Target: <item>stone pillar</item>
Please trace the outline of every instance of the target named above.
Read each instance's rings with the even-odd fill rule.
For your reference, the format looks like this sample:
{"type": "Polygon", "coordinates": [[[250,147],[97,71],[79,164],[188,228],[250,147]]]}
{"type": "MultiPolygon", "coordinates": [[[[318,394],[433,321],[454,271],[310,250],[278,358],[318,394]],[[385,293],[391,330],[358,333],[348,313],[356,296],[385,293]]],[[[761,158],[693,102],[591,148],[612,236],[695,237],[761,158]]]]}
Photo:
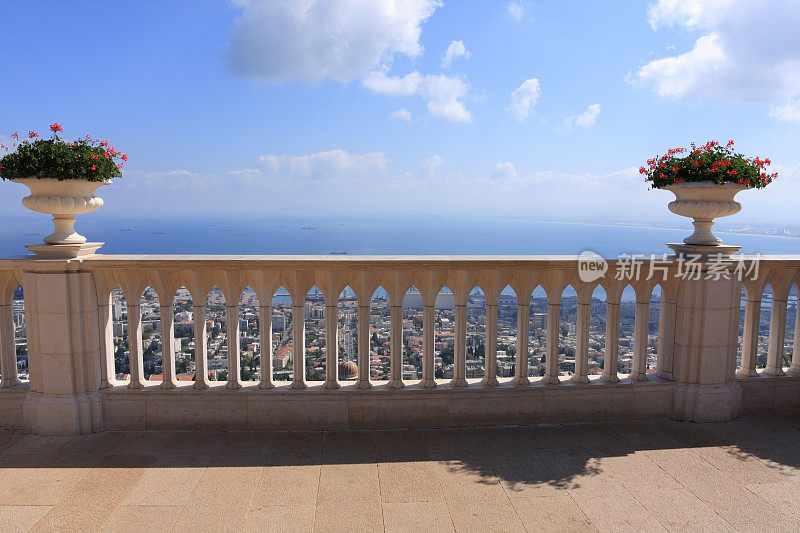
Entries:
{"type": "Polygon", "coordinates": [[[784,359],[783,361],[786,330],[787,308],[787,294],[778,294],[774,287],[773,287],[768,348],[766,369],[764,369],[764,373],[769,375],[780,376],[784,375],[783,367],[784,359]]]}
{"type": "Polygon", "coordinates": [[[498,313],[498,305],[497,300],[491,303],[487,301],[486,310],[486,334],[485,357],[485,375],[481,383],[486,386],[495,386],[499,385],[497,378],[497,345],[498,313]]]}
{"type": "Polygon", "coordinates": [[[227,304],[226,308],[227,350],[227,360],[228,378],[225,389],[236,390],[241,389],[240,349],[239,328],[239,318],[238,301],[231,304],[227,304]]]}
{"type": "Polygon", "coordinates": [[[101,389],[106,389],[112,387],[116,382],[115,347],[114,345],[113,322],[112,311],[110,303],[112,295],[108,294],[106,300],[98,302],[98,315],[100,339],[101,369],[101,389]]]}
{"type": "MultiPolygon", "coordinates": [[[[340,386],[338,380],[338,301],[334,301],[326,305],[325,317],[326,325],[326,376],[324,388],[329,390],[338,389],[340,386]]],[[[333,295],[329,297],[333,300],[333,295]]]]}
{"type": "Polygon", "coordinates": [[[435,328],[435,310],[434,305],[423,304],[423,378],[419,385],[425,388],[436,387],[436,383],[434,377],[435,337],[434,326],[435,328]]]}
{"type": "Polygon", "coordinates": [[[28,339],[29,361],[40,377],[31,382],[31,388],[26,397],[24,407],[28,429],[36,434],[61,435],[84,434],[104,429],[101,404],[98,394],[101,380],[98,308],[92,273],[69,271],[69,263],[47,261],[40,265],[30,265],[31,270],[23,273],[23,284],[25,288],[26,326],[28,339]]]}
{"type": "Polygon", "coordinates": [[[295,303],[295,297],[292,301],[293,347],[292,359],[293,371],[293,381],[290,387],[295,390],[301,390],[306,388],[305,373],[305,347],[304,298],[297,296],[299,303],[295,303]]]}
{"type": "Polygon", "coordinates": [[[0,303],[0,363],[2,370],[2,379],[0,382],[0,388],[11,388],[21,383],[18,377],[17,361],[15,343],[15,330],[13,322],[13,309],[10,301],[0,303]]]}
{"type": "Polygon", "coordinates": [[[673,366],[674,368],[674,345],[671,341],[675,335],[674,330],[677,304],[674,285],[668,281],[664,281],[661,286],[661,293],[659,315],[659,327],[657,351],[658,362],[657,365],[658,370],[657,375],[659,378],[672,381],[674,378],[673,366]]]}
{"type": "Polygon", "coordinates": [[[451,384],[454,387],[467,387],[466,374],[466,339],[467,307],[465,302],[464,305],[455,305],[454,344],[454,375],[451,384]]]}
{"type": "MultiPolygon", "coordinates": [[[[160,302],[160,318],[162,333],[162,357],[163,379],[161,386],[162,389],[172,389],[177,386],[175,353],[174,348],[175,335],[174,334],[174,306],[172,300],[167,303],[160,302]]],[[[165,298],[169,296],[161,296],[161,298],[165,298]]]]}
{"type": "Polygon", "coordinates": [[[130,380],[128,387],[130,389],[142,389],[146,384],[144,377],[143,362],[143,348],[141,314],[141,295],[128,296],[127,310],[128,320],[129,356],[130,380]]]}
{"type": "Polygon", "coordinates": [[[403,346],[402,335],[403,333],[402,300],[399,305],[391,305],[391,326],[390,349],[390,360],[391,364],[390,373],[390,380],[388,384],[388,388],[396,389],[405,387],[402,377],[403,365],[403,346]]]}
{"type": "MultiPolygon", "coordinates": [[[[208,388],[207,336],[206,315],[206,306],[202,303],[193,302],[194,331],[195,353],[195,380],[193,388],[199,390],[208,388]]],[[[197,294],[193,296],[197,299],[197,294]]]]}
{"type": "Polygon", "coordinates": [[[542,382],[546,384],[559,384],[560,380],[558,376],[558,355],[560,328],[560,294],[553,296],[548,292],[547,331],[547,350],[546,373],[542,382]],[[558,297],[558,302],[550,301],[558,297]]]}
{"type": "Polygon", "coordinates": [[[260,389],[267,390],[273,388],[272,375],[273,368],[272,353],[272,311],[270,303],[260,303],[259,308],[259,325],[261,346],[260,347],[260,365],[261,375],[259,385],[260,389]]]}
{"type": "Polygon", "coordinates": [[[650,292],[646,289],[636,287],[636,300],[634,330],[634,346],[632,364],[630,379],[636,381],[647,381],[646,367],[647,347],[649,335],[650,292]]]}
{"type": "Polygon", "coordinates": [[[793,348],[791,366],[787,372],[795,376],[800,375],[800,309],[796,309],[796,314],[795,318],[794,331],[793,348]]]}
{"type": "Polygon", "coordinates": [[[673,417],[678,420],[705,422],[731,420],[737,415],[742,391],[735,380],[735,371],[738,341],[739,307],[741,284],[737,279],[710,279],[704,266],[700,279],[679,279],[676,303],[676,316],[673,341],[675,394],[673,417]]]}
{"type": "Polygon", "coordinates": [[[355,385],[355,389],[368,389],[372,388],[370,381],[370,350],[369,319],[370,311],[369,300],[365,306],[359,303],[358,310],[358,328],[357,332],[358,344],[358,379],[355,385]]]}
{"type": "Polygon", "coordinates": [[[613,294],[609,291],[607,294],[607,302],[605,342],[604,369],[600,380],[610,383],[615,383],[619,382],[618,369],[619,335],[620,325],[620,293],[613,294]]]}
{"type": "Polygon", "coordinates": [[[529,339],[529,329],[530,293],[527,297],[523,294],[518,300],[517,319],[517,333],[515,369],[515,375],[512,381],[515,385],[524,386],[530,383],[528,376],[528,363],[529,351],[528,347],[529,339]]]}
{"type": "Polygon", "coordinates": [[[745,312],[743,330],[741,363],[736,375],[743,377],[757,377],[758,374],[756,370],[760,324],[761,302],[764,287],[764,283],[744,282],[746,303],[745,304],[745,312]]]}
{"type": "Polygon", "coordinates": [[[587,289],[582,289],[578,291],[577,309],[576,332],[576,349],[575,372],[570,380],[575,383],[588,383],[588,361],[590,316],[591,298],[591,294],[586,294],[587,289]]]}

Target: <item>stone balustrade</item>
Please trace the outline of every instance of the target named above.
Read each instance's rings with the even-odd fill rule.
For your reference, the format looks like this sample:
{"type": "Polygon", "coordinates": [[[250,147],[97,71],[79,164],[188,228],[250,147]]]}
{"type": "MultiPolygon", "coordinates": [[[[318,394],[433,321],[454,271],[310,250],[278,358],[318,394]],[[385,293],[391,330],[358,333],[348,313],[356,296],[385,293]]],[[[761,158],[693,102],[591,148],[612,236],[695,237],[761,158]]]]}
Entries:
{"type": "MultiPolygon", "coordinates": [[[[0,259],[0,403],[2,426],[44,434],[72,434],[121,429],[331,429],[471,426],[628,419],[727,420],[746,413],[800,409],[800,313],[796,313],[791,365],[784,364],[787,311],[790,289],[800,281],[800,256],[746,258],[759,267],[741,282],[733,265],[701,261],[688,276],[684,262],[674,258],[660,261],[658,272],[647,272],[648,260],[609,260],[604,274],[592,281],[581,275],[581,260],[573,256],[95,256],[74,260],[0,259]],[[337,349],[327,352],[324,381],[310,382],[300,370],[289,383],[273,382],[271,342],[262,343],[260,381],[241,381],[237,300],[247,286],[257,294],[260,317],[270,317],[273,294],[283,286],[291,296],[293,317],[303,317],[305,297],[313,286],[322,291],[328,316],[336,312],[341,291],[350,286],[357,300],[358,375],[353,382],[339,382],[337,349]],[[195,342],[193,382],[177,382],[172,297],[181,286],[192,294],[195,339],[206,338],[206,295],[216,286],[225,296],[227,328],[227,382],[209,381],[206,342],[195,342]],[[385,289],[391,309],[389,380],[375,382],[370,375],[369,301],[377,287],[385,289]],[[416,381],[403,380],[402,301],[411,286],[420,291],[423,307],[422,376],[416,381]],[[151,286],[160,297],[163,379],[157,382],[144,379],[142,319],[138,295],[151,286]],[[444,286],[451,290],[455,304],[453,379],[435,379],[435,301],[444,286]],[[507,285],[517,297],[516,357],[513,378],[497,377],[498,301],[507,285]],[[467,299],[474,287],[480,287],[486,298],[484,378],[467,379],[467,299]],[[547,294],[546,368],[541,378],[528,371],[530,296],[538,286],[547,294]],[[567,378],[559,373],[560,296],[568,285],[577,293],[575,371],[567,378]],[[118,286],[126,293],[130,378],[122,383],[115,378],[111,291],[118,286]],[[606,327],[603,375],[589,376],[590,297],[599,284],[606,292],[606,327]],[[630,375],[617,375],[621,300],[627,285],[636,293],[634,337],[630,375]],[[19,382],[11,307],[12,294],[19,284],[24,288],[29,382],[19,382]],[[657,284],[661,288],[656,370],[646,368],[651,293],[657,284]],[[772,293],[767,364],[757,369],[761,300],[768,283],[772,293]],[[746,295],[740,364],[737,369],[742,286],[746,295]]],[[[292,321],[292,368],[305,369],[305,321],[299,318],[292,321]]],[[[328,320],[325,329],[327,346],[338,346],[336,320],[328,320]]],[[[272,320],[259,320],[260,339],[272,339],[272,320]]]]}

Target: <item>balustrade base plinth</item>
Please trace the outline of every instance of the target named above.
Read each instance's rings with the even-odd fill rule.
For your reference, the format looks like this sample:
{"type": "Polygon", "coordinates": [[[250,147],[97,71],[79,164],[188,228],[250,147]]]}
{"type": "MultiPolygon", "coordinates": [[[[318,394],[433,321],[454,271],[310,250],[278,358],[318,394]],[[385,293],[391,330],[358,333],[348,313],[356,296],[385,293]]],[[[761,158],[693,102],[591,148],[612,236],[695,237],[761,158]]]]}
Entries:
{"type": "Polygon", "coordinates": [[[727,421],[732,420],[738,416],[742,393],[741,387],[736,383],[705,385],[689,384],[677,384],[674,395],[674,411],[673,418],[677,420],[697,422],[697,423],[727,421]]]}
{"type": "Polygon", "coordinates": [[[97,393],[54,395],[29,392],[26,396],[23,407],[26,420],[26,428],[29,432],[41,435],[78,435],[104,431],[102,403],[97,393]]]}
{"type": "Polygon", "coordinates": [[[683,255],[688,256],[698,256],[707,257],[719,255],[723,256],[729,256],[739,251],[742,246],[720,245],[694,245],[682,243],[667,243],[667,246],[670,248],[679,256],[683,255]]]}

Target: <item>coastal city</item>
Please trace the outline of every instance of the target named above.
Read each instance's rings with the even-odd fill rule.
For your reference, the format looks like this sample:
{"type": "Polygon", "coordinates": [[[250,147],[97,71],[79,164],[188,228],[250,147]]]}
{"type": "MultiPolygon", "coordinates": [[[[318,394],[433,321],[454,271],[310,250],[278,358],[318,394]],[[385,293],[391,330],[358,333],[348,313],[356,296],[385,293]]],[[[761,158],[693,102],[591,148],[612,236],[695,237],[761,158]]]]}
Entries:
{"type": "MultiPolygon", "coordinates": [[[[323,294],[314,288],[307,296],[304,306],[306,360],[305,376],[308,381],[324,381],[327,354],[325,304],[323,294]]],[[[261,350],[259,304],[256,294],[248,288],[239,299],[240,368],[242,381],[261,380],[261,350]]],[[[213,288],[206,298],[206,338],[209,381],[228,380],[226,301],[221,291],[213,288]]],[[[291,357],[293,349],[293,318],[291,298],[280,288],[272,302],[272,380],[291,381],[294,373],[291,357]]],[[[382,289],[378,289],[371,300],[369,323],[370,378],[377,382],[389,380],[390,367],[390,302],[382,289]]],[[[422,380],[423,326],[422,296],[412,287],[406,295],[403,305],[403,359],[402,378],[407,384],[422,380]]],[[[174,346],[177,380],[195,380],[195,349],[193,303],[190,292],[182,288],[174,295],[174,346]]],[[[340,296],[337,317],[338,343],[338,378],[343,381],[356,380],[358,372],[357,300],[348,287],[340,296]]],[[[142,342],[145,379],[155,381],[163,380],[162,347],[159,298],[155,291],[148,287],[141,296],[142,342]]],[[[445,288],[437,297],[435,309],[435,378],[447,380],[454,376],[454,296],[445,288]]],[[[467,308],[466,379],[481,379],[485,374],[485,353],[486,299],[477,287],[469,296],[467,308]]],[[[503,379],[515,374],[517,299],[512,290],[508,289],[500,295],[498,312],[497,377],[503,379]]],[[[544,375],[546,359],[547,298],[534,292],[530,306],[528,374],[532,378],[544,375]]],[[[112,293],[111,306],[116,377],[121,382],[130,378],[129,339],[126,294],[117,287],[112,293]]],[[[566,292],[562,295],[559,340],[559,375],[568,380],[575,370],[577,297],[566,292]]],[[[589,376],[597,376],[603,373],[606,326],[606,306],[601,287],[590,302],[589,376]]],[[[634,343],[635,302],[622,300],[620,311],[620,332],[618,374],[630,374],[634,343]]],[[[15,291],[12,306],[16,353],[21,380],[28,375],[23,291],[21,287],[15,291]]],[[[650,305],[647,352],[647,373],[655,372],[657,362],[659,295],[654,292],[650,305]]],[[[758,358],[759,367],[766,364],[771,297],[767,288],[762,305],[758,358]]],[[[793,339],[797,299],[794,290],[789,298],[785,350],[787,365],[793,339]]],[[[741,320],[744,314],[744,301],[741,307],[741,320]]]]}

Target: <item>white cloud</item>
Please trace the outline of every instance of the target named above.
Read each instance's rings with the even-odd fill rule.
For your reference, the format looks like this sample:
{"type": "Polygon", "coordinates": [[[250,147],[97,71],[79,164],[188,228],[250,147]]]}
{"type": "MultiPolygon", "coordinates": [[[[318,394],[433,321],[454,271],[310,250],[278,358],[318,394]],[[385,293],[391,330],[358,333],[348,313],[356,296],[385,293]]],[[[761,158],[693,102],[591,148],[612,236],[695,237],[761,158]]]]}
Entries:
{"type": "Polygon", "coordinates": [[[601,104],[591,104],[585,111],[577,115],[566,117],[563,122],[568,129],[575,127],[587,128],[595,125],[597,118],[600,114],[601,108],[601,104]]]}
{"type": "Polygon", "coordinates": [[[462,100],[466,97],[470,87],[468,82],[458,77],[452,77],[444,75],[428,75],[422,76],[419,72],[414,71],[402,77],[390,76],[383,70],[377,70],[368,74],[362,82],[365,87],[378,93],[396,96],[408,96],[414,94],[418,94],[427,101],[427,108],[430,114],[442,119],[455,122],[467,122],[471,120],[471,115],[464,105],[462,100]]]}
{"type": "Polygon", "coordinates": [[[469,59],[471,56],[471,52],[466,47],[462,40],[452,40],[445,54],[442,59],[442,68],[449,68],[454,60],[460,58],[469,59]]]}
{"type": "Polygon", "coordinates": [[[259,161],[260,167],[266,176],[273,177],[323,179],[365,177],[371,177],[384,172],[389,160],[383,153],[376,152],[363,154],[353,154],[344,150],[339,149],[304,155],[278,155],[270,154],[260,156],[259,161]]]}
{"type": "Polygon", "coordinates": [[[287,81],[318,82],[326,78],[346,82],[360,77],[383,63],[388,65],[398,53],[413,59],[421,55],[423,48],[420,42],[421,26],[442,3],[438,0],[232,0],[234,6],[241,8],[241,13],[233,23],[226,56],[231,71],[245,77],[281,83],[287,81]]]}
{"type": "Polygon", "coordinates": [[[389,120],[393,120],[398,121],[405,122],[409,123],[412,122],[412,116],[410,112],[404,108],[400,108],[389,115],[389,120]]]}
{"type": "Polygon", "coordinates": [[[653,29],[676,26],[701,33],[690,51],[652,61],[638,69],[635,80],[651,86],[661,96],[699,100],[707,99],[766,103],[774,105],[785,104],[800,95],[800,48],[797,44],[796,30],[800,23],[800,2],[776,0],[658,0],[649,8],[649,22],[653,29]]]}
{"type": "Polygon", "coordinates": [[[436,172],[442,165],[445,161],[437,154],[435,154],[429,158],[425,160],[423,167],[424,172],[428,177],[432,177],[436,172]]]}
{"type": "Polygon", "coordinates": [[[362,84],[367,88],[378,93],[396,96],[407,96],[417,93],[423,79],[419,72],[414,71],[403,77],[391,76],[387,75],[386,70],[376,70],[367,74],[362,80],[362,84]]]}
{"type": "Polygon", "coordinates": [[[782,121],[800,121],[800,100],[796,100],[779,106],[772,106],[769,112],[769,116],[782,121]]]}
{"type": "Polygon", "coordinates": [[[519,121],[524,122],[530,114],[534,114],[534,108],[541,93],[541,86],[538,78],[526,79],[511,95],[511,103],[507,109],[509,113],[519,121]]]}
{"type": "Polygon", "coordinates": [[[516,20],[521,20],[524,15],[524,6],[521,0],[516,0],[509,3],[507,7],[507,14],[512,18],[516,20]]]}
{"type": "Polygon", "coordinates": [[[495,169],[492,174],[492,178],[501,179],[516,178],[518,174],[514,166],[511,162],[498,162],[495,167],[495,169]]]}

